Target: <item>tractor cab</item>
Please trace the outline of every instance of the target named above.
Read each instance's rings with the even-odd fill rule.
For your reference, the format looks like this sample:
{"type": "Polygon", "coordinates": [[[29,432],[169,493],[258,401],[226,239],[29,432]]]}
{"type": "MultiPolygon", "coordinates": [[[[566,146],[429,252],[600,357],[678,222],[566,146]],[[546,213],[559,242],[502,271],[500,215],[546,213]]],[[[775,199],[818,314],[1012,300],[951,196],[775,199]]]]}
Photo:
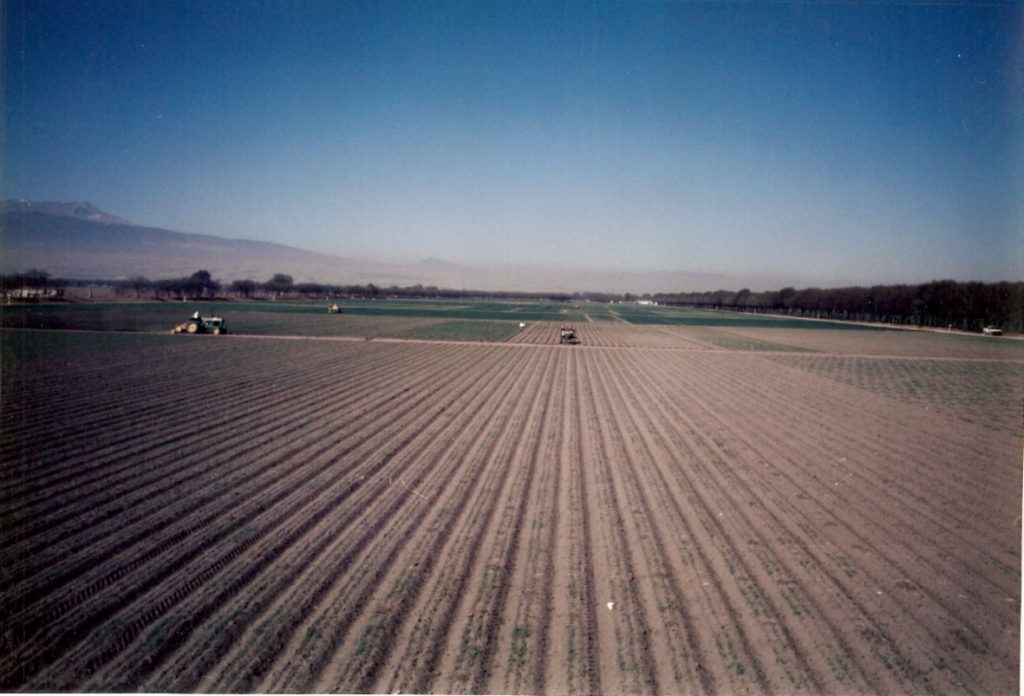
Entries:
{"type": "Polygon", "coordinates": [[[181,333],[193,334],[208,333],[215,335],[227,333],[227,329],[224,319],[220,317],[202,317],[197,311],[188,321],[175,326],[172,332],[176,334],[181,333]]]}
{"type": "Polygon", "coordinates": [[[572,326],[568,324],[563,324],[560,330],[560,343],[562,344],[575,345],[581,342],[572,326]]]}

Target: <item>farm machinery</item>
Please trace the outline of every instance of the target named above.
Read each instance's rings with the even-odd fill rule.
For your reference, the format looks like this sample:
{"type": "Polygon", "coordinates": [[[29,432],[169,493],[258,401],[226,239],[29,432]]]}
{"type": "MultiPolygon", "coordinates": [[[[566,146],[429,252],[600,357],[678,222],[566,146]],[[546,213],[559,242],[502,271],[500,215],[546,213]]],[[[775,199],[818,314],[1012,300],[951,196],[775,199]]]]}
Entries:
{"type": "Polygon", "coordinates": [[[572,326],[568,324],[563,324],[560,330],[560,344],[575,345],[580,344],[580,340],[572,326]]]}
{"type": "Polygon", "coordinates": [[[201,317],[198,311],[188,321],[177,325],[172,329],[172,333],[177,334],[182,333],[193,334],[208,333],[216,335],[227,333],[227,329],[223,318],[219,317],[201,317]]]}

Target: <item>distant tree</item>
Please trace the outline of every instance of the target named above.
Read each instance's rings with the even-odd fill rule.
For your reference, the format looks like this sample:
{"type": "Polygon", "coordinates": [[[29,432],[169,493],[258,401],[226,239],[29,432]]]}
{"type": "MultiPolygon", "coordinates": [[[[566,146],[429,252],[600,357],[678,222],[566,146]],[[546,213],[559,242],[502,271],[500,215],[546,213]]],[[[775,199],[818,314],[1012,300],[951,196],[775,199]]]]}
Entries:
{"type": "Polygon", "coordinates": [[[793,303],[793,298],[797,295],[795,288],[791,287],[785,287],[778,291],[776,300],[774,304],[777,308],[790,309],[793,303]]]}
{"type": "Polygon", "coordinates": [[[21,282],[24,287],[33,288],[43,288],[47,286],[49,282],[49,273],[45,271],[36,269],[30,269],[21,275],[21,282]]]}
{"type": "Polygon", "coordinates": [[[154,283],[154,287],[159,295],[173,296],[177,299],[181,299],[186,296],[188,289],[187,278],[173,278],[171,279],[160,279],[154,283]]]}
{"type": "Polygon", "coordinates": [[[294,286],[294,290],[301,295],[308,297],[313,297],[322,295],[326,295],[328,291],[328,287],[320,283],[309,282],[305,283],[299,283],[294,286]]]}
{"type": "Polygon", "coordinates": [[[258,286],[256,281],[248,279],[236,280],[232,281],[230,288],[231,291],[247,299],[251,297],[256,290],[258,286]]]}
{"type": "Polygon", "coordinates": [[[286,293],[291,292],[294,286],[294,282],[291,275],[276,272],[270,280],[264,283],[264,287],[267,291],[275,293],[286,293]]]}
{"type": "Polygon", "coordinates": [[[136,299],[140,299],[143,292],[153,288],[153,283],[142,276],[137,276],[130,279],[118,281],[114,286],[114,290],[117,295],[123,295],[133,291],[136,299]]]}
{"type": "Polygon", "coordinates": [[[136,299],[140,298],[143,292],[151,290],[153,285],[151,281],[141,276],[132,277],[128,282],[130,287],[135,293],[136,299]]]}
{"type": "Polygon", "coordinates": [[[221,286],[219,282],[213,279],[209,271],[205,270],[199,270],[191,275],[187,280],[187,285],[191,294],[201,297],[214,297],[221,286]]]}

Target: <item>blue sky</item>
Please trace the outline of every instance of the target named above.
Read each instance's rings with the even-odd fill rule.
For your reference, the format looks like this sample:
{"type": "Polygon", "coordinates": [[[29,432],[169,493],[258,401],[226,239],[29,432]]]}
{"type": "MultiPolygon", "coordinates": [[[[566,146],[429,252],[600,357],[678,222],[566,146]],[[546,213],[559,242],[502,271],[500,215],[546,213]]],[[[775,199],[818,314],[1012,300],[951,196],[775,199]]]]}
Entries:
{"type": "Polygon", "coordinates": [[[924,281],[935,278],[994,280],[1024,278],[1024,5],[1017,3],[524,3],[90,2],[7,3],[5,23],[3,197],[84,201],[139,223],[184,231],[268,240],[346,256],[399,261],[433,258],[473,265],[508,263],[626,271],[686,271],[726,275],[742,287],[748,279],[802,285],[924,281]]]}

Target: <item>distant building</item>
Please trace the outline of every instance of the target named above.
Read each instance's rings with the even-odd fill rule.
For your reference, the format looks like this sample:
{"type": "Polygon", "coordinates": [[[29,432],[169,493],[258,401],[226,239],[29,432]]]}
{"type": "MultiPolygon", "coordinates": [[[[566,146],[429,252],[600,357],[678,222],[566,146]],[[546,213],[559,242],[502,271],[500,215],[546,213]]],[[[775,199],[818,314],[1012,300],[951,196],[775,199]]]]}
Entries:
{"type": "Polygon", "coordinates": [[[63,297],[64,292],[63,288],[17,288],[7,292],[8,299],[28,299],[51,298],[63,297]]]}

